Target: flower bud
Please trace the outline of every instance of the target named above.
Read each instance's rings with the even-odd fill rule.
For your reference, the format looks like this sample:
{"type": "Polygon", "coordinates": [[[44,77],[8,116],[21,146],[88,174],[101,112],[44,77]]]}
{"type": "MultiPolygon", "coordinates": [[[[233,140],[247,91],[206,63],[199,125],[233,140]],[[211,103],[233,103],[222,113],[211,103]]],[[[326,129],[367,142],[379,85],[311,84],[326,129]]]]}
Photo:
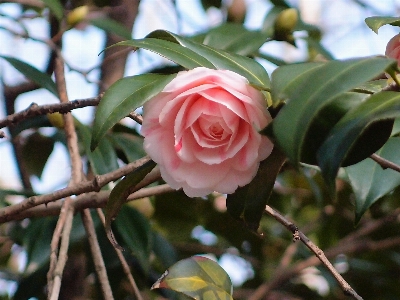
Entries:
{"type": "Polygon", "coordinates": [[[86,5],[82,6],[80,6],[74,9],[70,12],[68,13],[67,18],[67,24],[71,27],[73,27],[85,19],[89,11],[89,7],[86,5]]]}
{"type": "Polygon", "coordinates": [[[294,39],[292,34],[297,24],[298,20],[298,14],[297,10],[293,8],[289,8],[282,11],[277,17],[275,21],[274,28],[274,39],[280,41],[286,41],[290,43],[294,43],[294,39]]]}

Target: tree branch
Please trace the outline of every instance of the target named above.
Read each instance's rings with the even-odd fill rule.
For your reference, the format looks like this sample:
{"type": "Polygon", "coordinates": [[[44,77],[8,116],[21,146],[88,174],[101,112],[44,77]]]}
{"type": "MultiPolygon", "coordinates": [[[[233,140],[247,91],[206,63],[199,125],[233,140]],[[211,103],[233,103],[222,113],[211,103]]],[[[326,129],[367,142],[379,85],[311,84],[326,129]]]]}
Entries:
{"type": "Polygon", "coordinates": [[[0,209],[0,223],[8,222],[13,219],[13,216],[25,210],[39,205],[44,204],[73,195],[79,195],[85,193],[96,191],[97,193],[104,186],[110,182],[118,179],[128,174],[151,159],[147,157],[144,157],[116,170],[102,175],[97,175],[91,180],[86,180],[74,185],[59,190],[52,193],[39,196],[30,197],[17,204],[6,207],[0,209]]]}
{"type": "MultiPolygon", "coordinates": [[[[294,241],[299,240],[303,242],[316,256],[321,262],[327,268],[337,281],[346,295],[350,296],[357,300],[362,300],[363,298],[358,295],[354,290],[344,279],[333,266],[329,261],[322,250],[308,239],[302,232],[298,230],[297,226],[288,220],[278,212],[269,206],[267,205],[265,209],[265,212],[274,218],[289,230],[293,233],[293,237],[294,241]]],[[[249,298],[252,300],[254,298],[249,298]]]]}

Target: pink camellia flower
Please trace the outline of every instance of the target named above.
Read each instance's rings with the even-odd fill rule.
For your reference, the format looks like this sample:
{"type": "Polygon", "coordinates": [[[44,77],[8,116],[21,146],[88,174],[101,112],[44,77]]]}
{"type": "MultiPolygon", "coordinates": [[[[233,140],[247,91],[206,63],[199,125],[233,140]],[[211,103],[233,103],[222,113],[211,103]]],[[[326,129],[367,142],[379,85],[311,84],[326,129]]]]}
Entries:
{"type": "Polygon", "coordinates": [[[400,65],[400,34],[398,34],[392,38],[388,43],[386,47],[385,55],[398,61],[398,65],[400,65]]]}
{"type": "Polygon", "coordinates": [[[257,132],[263,128],[271,121],[271,117],[266,107],[266,102],[262,93],[251,86],[245,78],[231,71],[225,70],[216,70],[199,67],[192,70],[180,72],[160,93],[145,103],[144,108],[143,123],[141,132],[144,137],[144,148],[151,158],[159,165],[162,177],[172,188],[181,189],[190,197],[197,197],[204,196],[214,191],[227,194],[232,193],[240,186],[248,184],[254,177],[258,169],[259,163],[270,155],[273,145],[267,137],[261,135],[257,132]]]}

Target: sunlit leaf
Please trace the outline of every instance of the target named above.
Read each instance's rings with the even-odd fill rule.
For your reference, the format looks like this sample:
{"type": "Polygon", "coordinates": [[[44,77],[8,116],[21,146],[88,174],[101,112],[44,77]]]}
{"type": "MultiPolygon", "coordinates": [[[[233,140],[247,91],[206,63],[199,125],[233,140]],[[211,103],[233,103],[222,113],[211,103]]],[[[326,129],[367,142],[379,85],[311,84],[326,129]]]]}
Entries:
{"type": "MultiPolygon", "coordinates": [[[[378,200],[385,195],[390,192],[396,187],[400,185],[400,173],[390,169],[384,169],[372,159],[369,158],[355,165],[345,168],[346,173],[355,195],[356,213],[356,222],[358,222],[367,209],[378,200]]],[[[400,157],[399,153],[400,145],[400,137],[389,138],[388,141],[376,154],[396,164],[400,164],[400,157]]]]}
{"type": "Polygon", "coordinates": [[[110,241],[114,246],[118,246],[111,230],[111,223],[115,217],[116,217],[122,206],[126,201],[127,197],[131,194],[133,188],[155,167],[156,163],[150,159],[149,161],[142,165],[126,176],[120,181],[117,184],[112,190],[107,203],[105,211],[106,222],[105,227],[107,235],[110,241]]]}
{"type": "Polygon", "coordinates": [[[173,42],[165,40],[153,38],[144,38],[146,39],[131,40],[120,42],[113,46],[129,46],[149,50],[169,59],[187,69],[191,69],[202,66],[213,69],[215,68],[213,64],[202,56],[195,52],[190,49],[181,46],[173,42]]]}
{"type": "Polygon", "coordinates": [[[378,33],[379,28],[385,25],[387,25],[400,26],[400,18],[398,17],[388,17],[376,16],[374,17],[369,17],[365,19],[365,21],[368,27],[374,31],[376,33],[378,33]]]}
{"type": "Polygon", "coordinates": [[[235,23],[225,23],[217,27],[210,29],[206,34],[203,41],[203,44],[216,48],[242,55],[249,55],[255,52],[267,41],[268,35],[259,31],[251,31],[245,28],[243,25],[235,23]],[[234,32],[236,34],[231,34],[234,32]]]}
{"type": "Polygon", "coordinates": [[[261,218],[268,200],[271,193],[277,176],[286,158],[276,147],[269,157],[260,163],[260,166],[256,176],[250,183],[242,187],[240,187],[232,194],[228,194],[226,203],[228,212],[235,218],[242,221],[250,230],[257,232],[261,218]]]}
{"type": "Polygon", "coordinates": [[[202,56],[208,60],[218,69],[226,69],[237,73],[247,78],[252,84],[262,87],[269,88],[270,83],[268,74],[264,68],[257,62],[253,59],[243,56],[231,53],[198,43],[190,39],[182,37],[173,33],[163,30],[157,30],[148,35],[147,38],[154,38],[172,41],[178,43],[202,56]]]}
{"type": "Polygon", "coordinates": [[[324,177],[331,189],[334,189],[334,184],[336,175],[346,155],[351,151],[363,151],[363,147],[368,141],[360,141],[364,132],[367,131],[369,126],[375,122],[380,122],[383,128],[379,130],[384,143],[388,139],[391,131],[392,119],[399,116],[400,104],[400,94],[396,92],[381,92],[371,96],[365,101],[358,106],[348,112],[335,126],[330,133],[328,137],[318,151],[317,156],[318,163],[324,177]],[[388,123],[388,133],[385,134],[385,127],[388,123]]]}
{"type": "Polygon", "coordinates": [[[143,74],[135,76],[123,78],[114,83],[105,93],[101,100],[96,113],[93,128],[91,144],[90,148],[94,150],[97,146],[100,140],[110,128],[135,109],[143,105],[148,100],[160,92],[176,75],[143,74]]]}
{"type": "Polygon", "coordinates": [[[230,278],[223,268],[214,261],[205,257],[199,256],[195,256],[190,258],[182,260],[170,267],[156,283],[152,287],[152,289],[161,288],[171,289],[198,300],[205,300],[224,299],[228,300],[232,299],[232,291],[233,287],[230,278]]]}
{"type": "Polygon", "coordinates": [[[7,56],[0,56],[0,58],[4,59],[8,62],[16,69],[24,75],[25,77],[39,85],[39,86],[48,90],[54,95],[58,98],[58,94],[56,85],[49,75],[39,70],[31,65],[24,62],[15,58],[7,56]]]}

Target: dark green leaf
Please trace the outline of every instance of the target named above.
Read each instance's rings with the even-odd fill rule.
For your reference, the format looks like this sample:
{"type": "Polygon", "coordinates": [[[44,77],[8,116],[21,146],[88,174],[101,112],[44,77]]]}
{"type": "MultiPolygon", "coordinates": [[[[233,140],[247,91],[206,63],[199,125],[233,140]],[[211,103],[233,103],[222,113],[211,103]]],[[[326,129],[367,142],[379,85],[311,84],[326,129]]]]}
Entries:
{"type": "Polygon", "coordinates": [[[124,41],[116,44],[113,46],[129,46],[149,50],[169,59],[185,68],[190,69],[197,67],[203,66],[209,68],[215,68],[213,64],[202,56],[195,52],[190,49],[181,46],[173,42],[165,40],[153,38],[147,38],[143,39],[124,41]]]}
{"type": "Polygon", "coordinates": [[[91,19],[90,22],[93,25],[109,33],[117,35],[125,39],[131,39],[132,37],[131,31],[127,29],[124,25],[112,19],[103,17],[104,18],[99,18],[91,19]]]}
{"type": "Polygon", "coordinates": [[[142,165],[126,176],[120,181],[116,185],[111,192],[105,211],[105,216],[106,220],[105,229],[110,242],[112,242],[114,246],[118,246],[111,230],[111,224],[112,220],[116,217],[122,206],[126,201],[127,197],[131,194],[133,188],[155,167],[156,163],[150,160],[143,165],[142,165]]]}
{"type": "Polygon", "coordinates": [[[100,103],[96,112],[93,128],[91,144],[90,149],[95,149],[101,139],[109,129],[135,109],[143,105],[148,100],[158,94],[176,75],[143,74],[135,76],[122,78],[112,85],[105,93],[100,103]]]}
{"type": "Polygon", "coordinates": [[[59,21],[60,20],[63,18],[63,7],[60,1],[58,0],[41,0],[51,11],[56,17],[59,21]]]}
{"type": "Polygon", "coordinates": [[[376,33],[378,33],[379,28],[385,25],[389,24],[395,26],[400,26],[400,18],[398,17],[387,17],[378,16],[374,17],[369,17],[365,19],[365,21],[368,27],[374,31],[376,33]]]}
{"type": "Polygon", "coordinates": [[[54,82],[49,75],[26,63],[18,59],[7,56],[0,56],[0,57],[4,59],[8,62],[16,69],[24,75],[25,77],[39,85],[39,86],[48,90],[54,95],[58,97],[57,87],[54,82]]]}
{"type": "Polygon", "coordinates": [[[143,148],[143,138],[135,135],[130,134],[118,133],[113,133],[110,137],[115,147],[121,149],[124,154],[129,162],[132,162],[145,156],[146,154],[143,148]]]}
{"type": "MultiPolygon", "coordinates": [[[[307,146],[304,142],[310,126],[322,108],[338,95],[347,91],[367,81],[376,76],[395,63],[394,61],[386,58],[379,57],[371,58],[355,59],[343,61],[333,61],[314,68],[302,75],[296,77],[295,81],[289,81],[289,87],[280,84],[279,89],[284,91],[284,95],[288,102],[279,112],[277,116],[272,123],[275,141],[283,150],[292,162],[297,165],[301,161],[302,153],[307,151],[307,146]]],[[[289,66],[285,66],[281,68],[286,68],[289,66]]]]}
{"type": "Polygon", "coordinates": [[[335,182],[335,178],[339,169],[345,158],[351,152],[361,152],[365,151],[365,146],[370,152],[369,144],[377,143],[381,145],[373,151],[378,150],[389,137],[391,131],[392,119],[399,116],[400,104],[400,94],[396,92],[381,92],[371,96],[365,101],[358,106],[349,111],[335,126],[330,133],[328,137],[318,151],[317,156],[318,164],[321,168],[322,174],[332,192],[334,190],[335,182]],[[379,126],[374,140],[362,139],[368,132],[368,128],[373,128],[372,125],[379,126]],[[375,141],[381,137],[382,141],[375,141]]]}
{"type": "Polygon", "coordinates": [[[373,94],[379,92],[388,85],[388,83],[387,79],[378,79],[380,80],[375,80],[367,82],[354,88],[353,91],[363,93],[369,94],[373,94]]]}
{"type": "Polygon", "coordinates": [[[83,143],[85,151],[90,163],[94,173],[99,175],[108,173],[115,170],[119,167],[118,165],[117,156],[110,140],[106,138],[100,141],[97,148],[92,152],[90,148],[91,133],[91,129],[75,120],[76,125],[79,139],[83,143]]]}
{"type": "Polygon", "coordinates": [[[192,40],[188,39],[164,30],[157,30],[148,35],[148,38],[154,38],[172,41],[178,43],[202,56],[212,63],[217,69],[226,69],[237,73],[247,78],[251,84],[265,88],[269,88],[270,83],[268,74],[262,66],[253,59],[243,56],[226,52],[222,50],[216,49],[203,44],[197,43],[192,40]]]}
{"type": "Polygon", "coordinates": [[[221,299],[228,300],[232,299],[232,291],[233,287],[230,279],[227,273],[214,261],[205,257],[195,256],[180,261],[168,269],[163,275],[152,287],[152,289],[159,288],[165,288],[175,290],[195,299],[210,300],[216,300],[221,299]]]}
{"type": "Polygon", "coordinates": [[[228,194],[226,203],[228,212],[235,218],[242,221],[251,230],[257,232],[261,218],[268,200],[271,193],[277,176],[286,158],[276,147],[269,157],[260,163],[259,169],[254,179],[248,184],[246,186],[240,187],[232,194],[228,194]]]}
{"type": "Polygon", "coordinates": [[[208,31],[204,38],[203,43],[204,44],[215,48],[224,50],[245,56],[250,55],[257,51],[267,40],[268,36],[260,31],[251,31],[245,28],[243,25],[235,23],[224,23],[224,24],[212,29],[208,31]]]}
{"type": "Polygon", "coordinates": [[[149,258],[152,246],[152,237],[151,228],[148,219],[136,210],[128,205],[123,205],[118,214],[118,218],[114,221],[115,228],[119,235],[121,236],[123,245],[127,246],[129,249],[138,260],[143,270],[147,273],[149,269],[149,258]]]}
{"type": "MultiPolygon", "coordinates": [[[[391,169],[384,169],[370,158],[350,167],[345,168],[346,173],[355,195],[356,213],[356,222],[358,222],[367,209],[379,199],[390,192],[396,187],[400,185],[400,173],[397,172],[391,169]]],[[[396,164],[400,164],[400,158],[399,154],[400,144],[400,137],[389,138],[388,141],[376,154],[396,164]]]]}
{"type": "Polygon", "coordinates": [[[201,0],[202,5],[205,10],[206,10],[211,7],[213,7],[220,8],[222,4],[222,0],[201,0]]]}
{"type": "Polygon", "coordinates": [[[29,173],[38,177],[39,178],[41,177],[43,170],[50,156],[53,151],[55,141],[51,138],[42,135],[36,132],[28,136],[22,148],[22,158],[29,173]]]}

